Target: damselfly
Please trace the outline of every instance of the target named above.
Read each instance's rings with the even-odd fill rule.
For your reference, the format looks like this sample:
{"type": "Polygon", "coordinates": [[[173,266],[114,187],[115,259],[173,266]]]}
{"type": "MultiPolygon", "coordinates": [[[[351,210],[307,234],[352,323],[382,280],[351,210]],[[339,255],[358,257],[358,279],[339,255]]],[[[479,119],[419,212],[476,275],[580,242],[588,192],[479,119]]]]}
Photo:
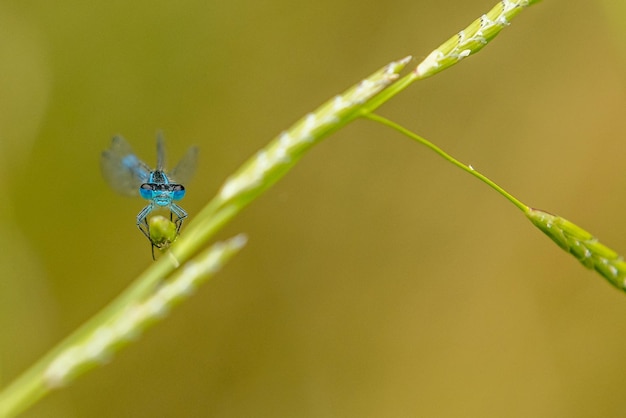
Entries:
{"type": "Polygon", "coordinates": [[[141,210],[135,219],[138,227],[151,242],[154,259],[154,246],[160,248],[165,245],[161,242],[156,242],[151,238],[149,218],[158,211],[169,211],[170,220],[175,223],[177,236],[188,213],[176,203],[185,196],[185,188],[183,184],[189,181],[195,170],[198,151],[196,147],[191,147],[175,168],[169,171],[165,171],[166,154],[163,136],[159,133],[157,137],[157,162],[156,169],[151,168],[137,157],[128,143],[120,136],[115,136],[109,149],[103,152],[101,158],[101,166],[104,177],[111,187],[120,194],[130,196],[140,196],[149,201],[148,205],[141,210]]]}

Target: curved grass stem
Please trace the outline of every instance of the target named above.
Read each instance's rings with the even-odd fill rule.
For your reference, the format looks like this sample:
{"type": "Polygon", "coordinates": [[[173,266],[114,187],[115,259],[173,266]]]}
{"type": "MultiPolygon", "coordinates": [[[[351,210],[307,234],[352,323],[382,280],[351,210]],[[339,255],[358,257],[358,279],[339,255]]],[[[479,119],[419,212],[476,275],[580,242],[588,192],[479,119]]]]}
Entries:
{"type": "Polygon", "coordinates": [[[530,208],[512,195],[496,183],[472,167],[459,161],[431,142],[396,123],[379,115],[371,113],[365,113],[363,117],[382,124],[395,130],[405,135],[428,148],[449,162],[474,176],[495,190],[520,209],[523,213],[528,213],[530,208]]]}
{"type": "Polygon", "coordinates": [[[592,234],[568,220],[538,209],[530,208],[483,174],[477,171],[471,166],[463,163],[453,157],[431,142],[396,123],[376,114],[366,113],[363,117],[382,124],[403,134],[432,150],[447,161],[474,176],[495,190],[521,210],[532,223],[549,237],[561,248],[572,255],[587,268],[594,270],[602,276],[612,285],[622,291],[626,291],[626,263],[621,255],[600,242],[592,234]]]}

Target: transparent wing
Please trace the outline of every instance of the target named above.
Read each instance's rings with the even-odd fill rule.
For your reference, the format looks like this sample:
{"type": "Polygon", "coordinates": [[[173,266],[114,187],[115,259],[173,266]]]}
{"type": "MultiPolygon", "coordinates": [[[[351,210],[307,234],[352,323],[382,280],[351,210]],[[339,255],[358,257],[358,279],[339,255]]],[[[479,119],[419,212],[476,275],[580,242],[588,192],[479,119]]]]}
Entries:
{"type": "Polygon", "coordinates": [[[198,147],[191,147],[184,156],[180,160],[176,167],[168,172],[168,176],[170,177],[170,181],[173,182],[184,185],[190,181],[192,177],[195,172],[197,161],[198,151],[198,147]]]}
{"type": "Polygon", "coordinates": [[[149,167],[135,156],[129,144],[120,136],[115,136],[112,140],[110,148],[102,152],[101,159],[101,168],[103,176],[110,186],[117,192],[124,195],[131,196],[138,195],[140,185],[148,180],[151,170],[149,167]]]}

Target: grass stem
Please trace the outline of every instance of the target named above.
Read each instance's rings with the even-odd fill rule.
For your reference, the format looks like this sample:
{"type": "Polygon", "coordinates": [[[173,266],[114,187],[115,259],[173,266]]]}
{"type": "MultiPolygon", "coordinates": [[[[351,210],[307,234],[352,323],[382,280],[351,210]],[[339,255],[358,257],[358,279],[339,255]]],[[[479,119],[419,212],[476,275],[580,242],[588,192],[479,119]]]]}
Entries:
{"type": "Polygon", "coordinates": [[[474,176],[491,187],[525,213],[529,212],[530,208],[505,190],[496,183],[472,167],[459,161],[431,142],[396,123],[379,115],[371,113],[365,113],[363,117],[382,124],[391,128],[405,135],[430,149],[449,162],[474,176]]]}

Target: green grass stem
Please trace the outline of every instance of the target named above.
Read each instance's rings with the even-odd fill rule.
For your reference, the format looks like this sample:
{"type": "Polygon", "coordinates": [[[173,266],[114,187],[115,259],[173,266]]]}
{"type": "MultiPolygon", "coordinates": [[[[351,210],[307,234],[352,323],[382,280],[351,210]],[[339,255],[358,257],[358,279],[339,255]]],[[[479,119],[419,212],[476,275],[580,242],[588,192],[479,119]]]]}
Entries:
{"type": "Polygon", "coordinates": [[[466,165],[453,157],[431,142],[396,123],[376,114],[364,114],[363,117],[382,124],[395,130],[425,146],[433,151],[450,163],[458,167],[482,181],[503,196],[521,210],[532,223],[549,237],[560,247],[572,255],[586,267],[595,270],[611,284],[620,290],[626,291],[626,263],[621,255],[600,242],[590,233],[573,223],[559,216],[540,210],[531,208],[522,202],[486,176],[476,170],[470,165],[466,165]]]}
{"type": "Polygon", "coordinates": [[[431,142],[396,123],[388,119],[376,114],[365,114],[363,117],[382,124],[395,130],[405,135],[428,148],[452,164],[477,178],[491,187],[525,213],[531,209],[493,181],[475,169],[471,165],[467,165],[459,161],[431,142]]]}

